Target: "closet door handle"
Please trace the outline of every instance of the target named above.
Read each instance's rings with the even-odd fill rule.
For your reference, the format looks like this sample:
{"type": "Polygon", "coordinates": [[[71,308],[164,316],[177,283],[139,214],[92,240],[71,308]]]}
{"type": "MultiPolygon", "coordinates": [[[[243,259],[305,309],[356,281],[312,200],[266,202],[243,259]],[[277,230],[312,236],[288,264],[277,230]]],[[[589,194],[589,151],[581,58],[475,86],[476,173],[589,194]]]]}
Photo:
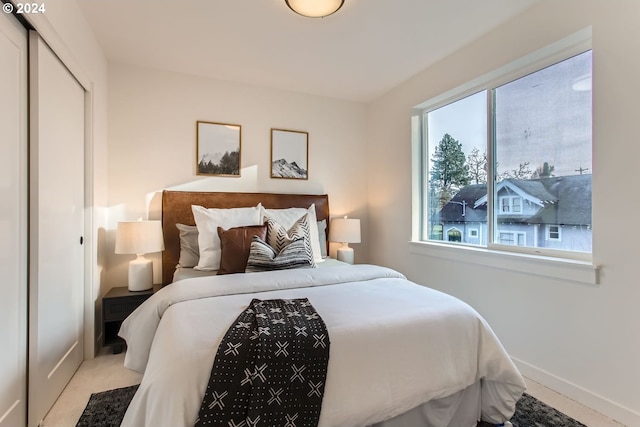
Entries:
{"type": "Polygon", "coordinates": [[[83,236],[80,236],[80,245],[83,245],[83,236]]]}

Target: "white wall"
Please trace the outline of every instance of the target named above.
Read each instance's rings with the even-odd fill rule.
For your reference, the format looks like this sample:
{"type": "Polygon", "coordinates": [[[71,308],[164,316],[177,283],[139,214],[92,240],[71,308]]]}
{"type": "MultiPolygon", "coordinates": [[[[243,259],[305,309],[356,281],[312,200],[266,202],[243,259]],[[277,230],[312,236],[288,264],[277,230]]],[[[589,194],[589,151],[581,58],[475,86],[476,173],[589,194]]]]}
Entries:
{"type": "MultiPolygon", "coordinates": [[[[367,191],[365,155],[365,106],[361,104],[287,92],[120,64],[109,63],[109,198],[109,242],[107,251],[109,260],[109,286],[126,286],[127,263],[133,256],[113,255],[113,234],[119,220],[160,219],[160,190],[171,188],[195,190],[329,194],[331,215],[348,215],[362,219],[363,227],[367,225],[366,206],[367,191]],[[240,178],[196,176],[196,124],[197,120],[237,124],[241,125],[242,169],[240,178]],[[309,132],[309,180],[270,179],[270,128],[281,128],[309,132]]],[[[357,260],[362,263],[367,257],[364,245],[354,245],[357,260]]],[[[153,255],[155,282],[160,282],[159,255],[153,255]]],[[[363,234],[365,243],[369,236],[363,234]]]]}
{"type": "Polygon", "coordinates": [[[640,284],[636,268],[638,260],[637,239],[634,226],[640,206],[638,191],[633,188],[640,151],[637,126],[640,66],[639,48],[640,32],[640,2],[633,0],[606,2],[595,0],[551,0],[543,2],[404,83],[370,105],[367,118],[368,131],[369,247],[370,261],[399,269],[416,281],[457,296],[469,303],[486,317],[525,374],[630,426],[640,426],[640,284]],[[412,106],[445,92],[590,25],[593,29],[593,142],[594,146],[593,205],[594,262],[601,267],[600,285],[588,285],[465,263],[464,254],[458,259],[444,259],[417,254],[411,249],[411,177],[410,110],[412,106]]]}
{"type": "Polygon", "coordinates": [[[107,63],[104,55],[83,15],[74,0],[58,0],[45,3],[46,10],[43,14],[23,15],[35,28],[41,36],[90,94],[90,127],[87,132],[85,186],[87,190],[86,206],[88,223],[86,227],[85,242],[87,246],[86,260],[87,264],[86,285],[85,289],[87,302],[85,310],[85,357],[90,358],[101,346],[94,340],[98,338],[100,329],[100,300],[103,275],[106,264],[104,231],[106,226],[107,176],[107,63]]]}

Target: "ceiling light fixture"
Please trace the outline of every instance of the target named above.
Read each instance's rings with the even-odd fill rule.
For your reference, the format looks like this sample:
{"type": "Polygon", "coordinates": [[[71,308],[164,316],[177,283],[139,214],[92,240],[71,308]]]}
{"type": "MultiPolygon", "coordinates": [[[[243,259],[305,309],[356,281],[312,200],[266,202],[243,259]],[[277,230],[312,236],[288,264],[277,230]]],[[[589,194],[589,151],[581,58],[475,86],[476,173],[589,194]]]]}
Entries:
{"type": "Polygon", "coordinates": [[[344,0],[285,0],[286,5],[295,12],[305,17],[320,18],[333,14],[342,7],[344,0]]]}

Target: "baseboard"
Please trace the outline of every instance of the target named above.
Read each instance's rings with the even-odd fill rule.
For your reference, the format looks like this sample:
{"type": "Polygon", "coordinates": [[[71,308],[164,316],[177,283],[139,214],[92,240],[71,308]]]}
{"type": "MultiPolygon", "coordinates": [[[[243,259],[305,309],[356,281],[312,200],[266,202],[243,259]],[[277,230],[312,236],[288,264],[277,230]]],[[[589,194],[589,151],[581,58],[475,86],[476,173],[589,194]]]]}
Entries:
{"type": "Polygon", "coordinates": [[[640,426],[640,413],[619,404],[554,375],[548,372],[538,368],[516,358],[511,358],[523,375],[539,383],[552,390],[586,406],[602,414],[603,415],[627,426],[640,426]]]}

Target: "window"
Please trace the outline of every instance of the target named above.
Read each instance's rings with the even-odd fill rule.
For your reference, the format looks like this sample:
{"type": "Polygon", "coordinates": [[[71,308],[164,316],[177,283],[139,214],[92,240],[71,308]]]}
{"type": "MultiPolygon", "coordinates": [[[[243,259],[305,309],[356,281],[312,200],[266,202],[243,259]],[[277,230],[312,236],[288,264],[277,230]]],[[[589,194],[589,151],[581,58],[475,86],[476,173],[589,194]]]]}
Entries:
{"type": "Polygon", "coordinates": [[[561,227],[558,225],[547,225],[547,240],[561,240],[561,227]]]}
{"type": "Polygon", "coordinates": [[[504,213],[510,213],[511,211],[510,202],[510,198],[508,197],[503,197],[499,200],[501,200],[501,212],[504,213]]]}
{"type": "Polygon", "coordinates": [[[498,231],[498,240],[500,244],[507,245],[525,246],[526,242],[526,234],[523,232],[506,232],[498,231]]]}
{"type": "Polygon", "coordinates": [[[461,242],[462,240],[462,233],[457,229],[454,228],[449,230],[448,231],[447,233],[448,241],[453,242],[461,242]]]}
{"type": "Polygon", "coordinates": [[[419,141],[420,161],[413,164],[421,170],[416,174],[420,192],[420,219],[414,224],[421,229],[417,234],[424,241],[444,241],[508,250],[515,245],[525,251],[568,257],[581,257],[580,253],[590,254],[592,246],[591,197],[592,147],[592,96],[591,91],[592,53],[582,43],[579,47],[551,52],[547,58],[524,59],[518,63],[519,71],[514,72],[515,66],[507,67],[464,87],[417,106],[413,111],[414,138],[419,141]],[[562,228],[571,232],[571,238],[561,239],[562,228]],[[479,240],[478,223],[484,237],[479,240]],[[475,230],[467,228],[473,223],[475,230]]]}
{"type": "Polygon", "coordinates": [[[432,240],[443,240],[443,228],[442,224],[435,224],[431,227],[430,232],[431,233],[430,238],[432,240]]]}
{"type": "Polygon", "coordinates": [[[500,198],[501,213],[505,214],[508,213],[522,213],[522,198],[515,196],[505,196],[500,198]]]}

